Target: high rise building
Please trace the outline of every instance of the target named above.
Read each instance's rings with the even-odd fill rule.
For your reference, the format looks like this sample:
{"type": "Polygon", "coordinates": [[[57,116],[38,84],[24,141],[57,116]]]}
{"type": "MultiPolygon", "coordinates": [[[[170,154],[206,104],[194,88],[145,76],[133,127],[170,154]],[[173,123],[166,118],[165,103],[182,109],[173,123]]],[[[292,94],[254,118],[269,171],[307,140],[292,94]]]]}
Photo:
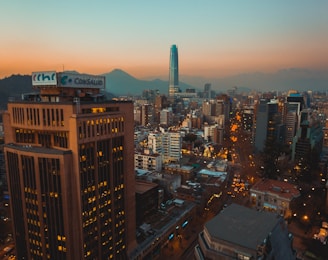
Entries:
{"type": "Polygon", "coordinates": [[[106,86],[104,77],[82,74],[46,72],[32,74],[32,85],[39,89],[39,93],[23,95],[23,100],[9,101],[7,110],[4,115],[5,143],[4,149],[13,223],[14,237],[18,259],[125,259],[135,246],[135,189],[133,139],[133,104],[129,101],[106,101],[100,90],[106,86]]]}
{"type": "Polygon", "coordinates": [[[211,99],[211,85],[210,83],[206,83],[204,86],[204,91],[203,98],[207,99],[211,99]]]}
{"type": "Polygon", "coordinates": [[[167,100],[167,96],[165,95],[158,95],[155,97],[154,110],[154,122],[159,123],[160,121],[160,111],[168,106],[167,100]]]}
{"type": "Polygon", "coordinates": [[[169,74],[169,98],[173,101],[176,95],[179,91],[179,78],[178,59],[178,50],[176,46],[177,45],[172,45],[170,51],[170,55],[169,74]]]}
{"type": "Polygon", "coordinates": [[[149,133],[148,138],[148,148],[154,153],[162,154],[163,152],[163,146],[162,137],[162,133],[157,132],[155,133],[149,133]]]}
{"type": "Polygon", "coordinates": [[[249,132],[252,133],[253,133],[254,114],[254,107],[252,106],[244,106],[242,110],[242,126],[244,130],[249,132]]]}
{"type": "Polygon", "coordinates": [[[300,162],[313,163],[313,164],[319,161],[320,155],[322,151],[322,147],[323,143],[324,135],[321,124],[318,114],[314,111],[312,109],[308,108],[301,111],[300,121],[301,119],[300,127],[297,132],[293,140],[291,145],[292,151],[291,157],[292,161],[300,162]]]}
{"type": "Polygon", "coordinates": [[[153,121],[154,116],[154,112],[153,105],[149,104],[145,104],[141,106],[141,125],[146,126],[153,124],[154,120],[153,121]]]}
{"type": "Polygon", "coordinates": [[[272,100],[270,101],[266,99],[261,99],[257,109],[256,118],[255,144],[255,149],[258,151],[263,151],[265,147],[265,143],[268,141],[274,141],[274,140],[278,141],[279,137],[278,124],[280,124],[280,116],[278,112],[278,104],[276,100],[272,100]]]}
{"type": "Polygon", "coordinates": [[[182,137],[180,132],[165,132],[161,133],[150,133],[148,136],[148,148],[155,153],[161,154],[164,162],[178,162],[181,158],[182,141],[182,137]]]}
{"type": "Polygon", "coordinates": [[[161,125],[170,126],[173,124],[173,114],[171,109],[164,109],[160,111],[160,123],[161,125]]]}
{"type": "Polygon", "coordinates": [[[164,162],[179,162],[181,158],[182,141],[182,137],[180,132],[166,132],[162,134],[163,154],[163,158],[164,162]]]}
{"type": "Polygon", "coordinates": [[[285,105],[286,109],[286,113],[284,122],[286,127],[285,134],[285,140],[286,144],[291,144],[296,133],[300,126],[300,115],[301,111],[300,110],[300,105],[302,105],[298,102],[287,102],[285,105]]]}

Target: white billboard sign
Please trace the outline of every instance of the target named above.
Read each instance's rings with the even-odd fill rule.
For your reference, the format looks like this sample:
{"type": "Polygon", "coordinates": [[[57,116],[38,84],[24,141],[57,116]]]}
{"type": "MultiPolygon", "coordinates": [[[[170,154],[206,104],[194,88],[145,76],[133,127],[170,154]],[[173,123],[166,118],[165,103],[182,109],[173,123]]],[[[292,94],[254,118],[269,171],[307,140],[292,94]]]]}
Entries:
{"type": "Polygon", "coordinates": [[[54,71],[47,71],[45,72],[33,72],[32,75],[32,85],[35,86],[53,85],[55,86],[57,85],[57,81],[56,72],[54,71]]]}
{"type": "Polygon", "coordinates": [[[99,76],[84,74],[61,72],[62,73],[58,73],[58,86],[63,87],[72,87],[79,88],[83,87],[88,88],[105,88],[105,77],[103,76],[99,76]]]}

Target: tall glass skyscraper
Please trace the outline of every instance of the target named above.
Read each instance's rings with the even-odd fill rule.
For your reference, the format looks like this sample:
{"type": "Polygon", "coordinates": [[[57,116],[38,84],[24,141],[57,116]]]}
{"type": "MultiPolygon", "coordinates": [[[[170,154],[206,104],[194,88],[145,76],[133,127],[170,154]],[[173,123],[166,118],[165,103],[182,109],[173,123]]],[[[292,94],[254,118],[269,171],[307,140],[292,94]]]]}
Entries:
{"type": "Polygon", "coordinates": [[[179,79],[178,60],[178,50],[176,45],[172,45],[170,51],[170,57],[169,76],[169,98],[174,99],[175,94],[178,93],[179,89],[179,79]]]}

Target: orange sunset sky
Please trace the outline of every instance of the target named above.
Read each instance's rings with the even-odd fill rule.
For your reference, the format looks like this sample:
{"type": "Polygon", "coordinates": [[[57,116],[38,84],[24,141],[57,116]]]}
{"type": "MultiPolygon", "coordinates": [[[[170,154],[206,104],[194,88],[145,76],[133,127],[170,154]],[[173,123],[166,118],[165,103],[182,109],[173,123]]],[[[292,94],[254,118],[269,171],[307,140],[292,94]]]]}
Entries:
{"type": "Polygon", "coordinates": [[[85,73],[102,74],[119,67],[137,78],[168,75],[169,55],[170,46],[174,44],[178,45],[180,74],[208,77],[219,77],[252,71],[273,72],[280,69],[295,67],[321,70],[328,68],[328,1],[320,0],[314,2],[305,0],[293,1],[192,1],[119,1],[115,3],[108,1],[32,1],[1,1],[0,6],[1,37],[0,46],[0,78],[15,74],[30,74],[34,71],[57,70],[74,70],[85,73]]]}

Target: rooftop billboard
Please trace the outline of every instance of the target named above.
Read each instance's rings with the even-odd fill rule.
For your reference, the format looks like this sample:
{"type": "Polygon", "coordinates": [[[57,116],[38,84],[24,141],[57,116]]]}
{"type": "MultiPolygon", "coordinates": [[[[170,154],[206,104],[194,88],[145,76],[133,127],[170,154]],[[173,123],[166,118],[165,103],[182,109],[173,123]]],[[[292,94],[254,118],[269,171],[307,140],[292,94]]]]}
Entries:
{"type": "Polygon", "coordinates": [[[47,71],[43,72],[33,72],[32,75],[32,85],[35,86],[41,86],[50,85],[55,86],[57,85],[57,81],[56,72],[54,71],[47,71]]]}
{"type": "Polygon", "coordinates": [[[92,88],[105,88],[105,77],[103,76],[98,76],[85,74],[81,74],[65,72],[61,72],[59,73],[58,74],[58,86],[61,87],[72,87],[79,88],[83,87],[92,88]]]}

